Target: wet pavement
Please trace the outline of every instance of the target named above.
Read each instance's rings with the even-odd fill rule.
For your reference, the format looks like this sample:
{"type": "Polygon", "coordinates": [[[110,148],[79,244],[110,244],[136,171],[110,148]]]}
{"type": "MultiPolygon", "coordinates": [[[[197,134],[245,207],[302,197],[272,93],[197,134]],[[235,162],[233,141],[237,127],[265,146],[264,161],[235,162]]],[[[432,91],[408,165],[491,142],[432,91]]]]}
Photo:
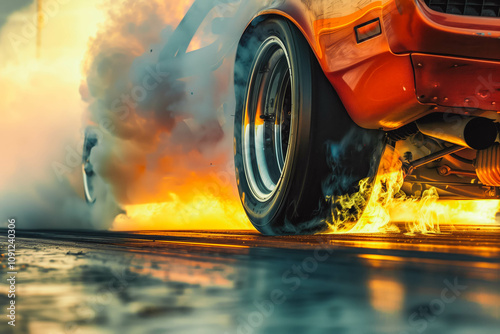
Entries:
{"type": "Polygon", "coordinates": [[[292,238],[264,237],[252,231],[214,232],[145,232],[127,233],[105,232],[18,232],[16,240],[16,327],[9,326],[5,314],[9,303],[6,260],[6,231],[2,229],[0,240],[2,246],[0,300],[3,318],[0,324],[0,333],[238,333],[266,333],[273,334],[310,333],[498,333],[500,326],[500,234],[497,228],[449,230],[439,236],[371,235],[328,235],[292,238]]]}

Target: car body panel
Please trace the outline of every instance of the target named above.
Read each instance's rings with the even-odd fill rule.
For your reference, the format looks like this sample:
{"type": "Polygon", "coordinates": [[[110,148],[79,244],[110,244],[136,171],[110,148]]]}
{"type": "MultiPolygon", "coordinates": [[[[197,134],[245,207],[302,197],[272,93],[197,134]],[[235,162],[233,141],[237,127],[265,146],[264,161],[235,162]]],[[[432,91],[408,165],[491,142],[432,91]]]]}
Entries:
{"type": "Polygon", "coordinates": [[[444,56],[431,55],[416,53],[412,53],[412,59],[415,70],[416,92],[418,98],[421,103],[435,104],[439,106],[471,109],[494,110],[500,112],[500,62],[444,56]]]}
{"type": "Polygon", "coordinates": [[[500,18],[479,17],[444,14],[429,9],[422,0],[397,0],[384,7],[383,19],[389,43],[393,52],[398,53],[416,52],[433,54],[450,55],[466,58],[500,60],[500,18]]]}

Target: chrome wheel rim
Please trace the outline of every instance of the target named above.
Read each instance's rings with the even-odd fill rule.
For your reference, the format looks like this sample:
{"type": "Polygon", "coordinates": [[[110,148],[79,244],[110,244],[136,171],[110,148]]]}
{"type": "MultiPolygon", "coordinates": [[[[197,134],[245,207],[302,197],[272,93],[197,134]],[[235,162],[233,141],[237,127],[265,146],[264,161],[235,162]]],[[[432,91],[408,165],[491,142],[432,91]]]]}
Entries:
{"type": "Polygon", "coordinates": [[[289,160],[289,150],[291,134],[295,120],[292,114],[292,80],[290,72],[290,61],[282,41],[275,37],[270,37],[262,43],[256,54],[252,67],[248,86],[245,113],[243,120],[243,157],[247,181],[254,197],[262,202],[269,200],[277,190],[289,160]]]}
{"type": "Polygon", "coordinates": [[[95,202],[96,200],[93,182],[96,176],[94,171],[93,166],[90,162],[90,155],[91,151],[97,144],[97,137],[92,131],[87,131],[84,142],[83,152],[82,159],[82,171],[84,191],[84,195],[87,202],[91,204],[95,202]]]}
{"type": "Polygon", "coordinates": [[[94,196],[94,191],[92,181],[92,177],[94,176],[94,172],[92,171],[87,171],[89,170],[85,168],[87,167],[89,163],[87,162],[82,165],[83,182],[84,186],[84,192],[85,198],[88,203],[94,203],[96,199],[94,196]]]}

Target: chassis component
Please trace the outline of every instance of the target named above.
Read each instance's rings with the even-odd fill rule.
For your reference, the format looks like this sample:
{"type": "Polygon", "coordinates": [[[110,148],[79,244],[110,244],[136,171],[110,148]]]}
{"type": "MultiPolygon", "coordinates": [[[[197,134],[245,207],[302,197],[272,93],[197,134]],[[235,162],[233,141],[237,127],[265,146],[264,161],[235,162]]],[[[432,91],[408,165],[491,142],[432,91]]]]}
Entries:
{"type": "Polygon", "coordinates": [[[416,121],[417,127],[422,133],[431,137],[462,146],[469,147],[476,150],[481,150],[490,147],[495,141],[498,135],[498,131],[493,121],[489,119],[481,117],[470,117],[466,116],[435,113],[416,121]]]}
{"type": "Polygon", "coordinates": [[[486,149],[478,151],[476,161],[476,172],[479,179],[482,183],[494,186],[500,186],[500,146],[498,143],[486,149]]]}

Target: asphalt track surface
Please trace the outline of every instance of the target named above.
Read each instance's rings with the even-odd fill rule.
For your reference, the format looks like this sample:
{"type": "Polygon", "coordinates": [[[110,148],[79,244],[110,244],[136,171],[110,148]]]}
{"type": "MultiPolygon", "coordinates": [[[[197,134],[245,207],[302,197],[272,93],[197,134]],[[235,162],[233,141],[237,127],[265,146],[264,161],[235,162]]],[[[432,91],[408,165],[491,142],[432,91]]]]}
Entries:
{"type": "Polygon", "coordinates": [[[318,235],[302,237],[265,237],[253,231],[143,231],[126,233],[77,231],[16,231],[16,327],[8,326],[5,315],[9,301],[5,250],[7,230],[0,230],[1,260],[0,307],[3,315],[0,321],[0,333],[267,333],[271,334],[326,333],[498,333],[500,326],[500,226],[445,227],[440,235],[368,234],[318,235]]]}

